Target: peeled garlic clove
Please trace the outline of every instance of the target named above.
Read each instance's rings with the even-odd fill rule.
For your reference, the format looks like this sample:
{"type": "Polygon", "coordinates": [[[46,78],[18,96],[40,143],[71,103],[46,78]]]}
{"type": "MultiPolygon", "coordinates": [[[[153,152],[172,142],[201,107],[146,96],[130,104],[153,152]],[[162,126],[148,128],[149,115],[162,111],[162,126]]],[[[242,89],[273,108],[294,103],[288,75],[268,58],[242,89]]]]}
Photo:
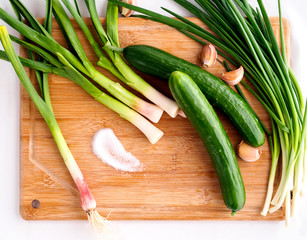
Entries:
{"type": "Polygon", "coordinates": [[[201,61],[204,67],[205,66],[210,67],[215,64],[217,57],[217,52],[215,48],[212,44],[208,44],[206,45],[205,45],[202,51],[201,56],[201,61]]]}
{"type": "Polygon", "coordinates": [[[222,80],[226,82],[229,85],[235,85],[239,83],[243,78],[244,74],[244,69],[241,65],[238,69],[228,72],[224,73],[222,76],[222,80]]]}
{"type": "MultiPolygon", "coordinates": [[[[122,7],[121,10],[121,14],[126,17],[130,17],[134,12],[135,11],[122,7]]],[[[137,4],[136,0],[121,0],[121,2],[127,3],[133,5],[137,5],[137,4]]]]}
{"type": "Polygon", "coordinates": [[[262,153],[260,148],[255,148],[249,145],[243,141],[241,141],[241,142],[238,146],[238,155],[245,161],[249,162],[253,162],[259,159],[262,153]]]}

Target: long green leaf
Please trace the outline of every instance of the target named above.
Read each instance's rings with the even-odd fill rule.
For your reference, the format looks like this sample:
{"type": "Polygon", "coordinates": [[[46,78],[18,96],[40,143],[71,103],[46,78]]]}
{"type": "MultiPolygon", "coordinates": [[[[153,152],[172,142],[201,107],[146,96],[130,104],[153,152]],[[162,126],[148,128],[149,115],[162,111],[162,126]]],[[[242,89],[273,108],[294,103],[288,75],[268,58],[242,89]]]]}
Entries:
{"type": "Polygon", "coordinates": [[[281,5],[280,0],[278,0],[279,15],[280,31],[281,46],[281,50],[284,61],[285,62],[287,62],[287,59],[285,46],[284,33],[282,17],[281,9],[281,5]]]}
{"type": "MultiPolygon", "coordinates": [[[[43,89],[43,93],[44,99],[46,103],[53,112],[53,108],[52,106],[50,93],[49,86],[49,74],[47,73],[42,73],[43,89]]],[[[51,35],[52,33],[52,0],[46,0],[46,15],[44,25],[44,27],[49,34],[51,35]]],[[[44,63],[46,63],[46,60],[43,60],[44,63]]]]}
{"type": "Polygon", "coordinates": [[[92,77],[93,77],[95,71],[94,67],[87,57],[82,45],[70,20],[67,14],[62,6],[58,0],[53,0],[53,4],[52,6],[55,11],[57,14],[72,45],[77,53],[83,64],[92,77]]]}
{"type": "Polygon", "coordinates": [[[54,118],[50,119],[53,115],[49,108],[43,100],[39,95],[34,87],[31,82],[20,61],[16,52],[13,47],[12,43],[5,27],[4,26],[0,26],[0,38],[3,46],[6,52],[8,58],[12,64],[22,84],[25,88],[31,98],[46,121],[48,123],[55,120],[54,118]]]}
{"type": "Polygon", "coordinates": [[[118,16],[117,18],[118,13],[118,9],[117,5],[111,2],[108,2],[107,9],[107,18],[106,23],[107,29],[107,33],[109,37],[115,45],[116,47],[120,47],[119,43],[118,28],[118,16]]]}
{"type": "Polygon", "coordinates": [[[20,12],[29,23],[32,27],[34,29],[40,33],[41,33],[50,38],[52,38],[48,32],[39,22],[30,12],[21,1],[17,0],[9,0],[13,2],[14,2],[15,6],[18,7],[19,12],[20,12]]]}
{"type": "Polygon", "coordinates": [[[116,68],[112,62],[106,57],[99,44],[96,40],[81,16],[79,15],[77,11],[69,1],[70,0],[61,0],[72,15],[83,31],[92,47],[94,51],[99,59],[99,66],[100,66],[108,70],[118,78],[122,80],[124,78],[121,74],[116,68]]]}
{"type": "MultiPolygon", "coordinates": [[[[32,68],[39,71],[48,73],[52,73],[54,68],[53,66],[49,64],[43,63],[36,61],[25,58],[19,57],[19,61],[21,62],[23,66],[27,67],[32,68]]],[[[7,55],[5,51],[1,50],[0,51],[0,59],[7,61],[10,61],[8,56],[7,55]]]]}
{"type": "Polygon", "coordinates": [[[10,3],[14,11],[16,16],[19,21],[22,21],[22,17],[20,12],[18,8],[14,2],[15,1],[10,0],[10,3]]]}
{"type": "Polygon", "coordinates": [[[79,15],[80,16],[82,17],[81,14],[78,4],[77,0],[74,0],[75,7],[77,12],[79,15]]]}
{"type": "Polygon", "coordinates": [[[44,27],[49,34],[51,35],[52,31],[52,0],[46,0],[46,11],[45,18],[44,27]]]}
{"type": "Polygon", "coordinates": [[[24,47],[32,51],[37,53],[38,54],[47,61],[53,65],[57,67],[61,67],[62,65],[58,60],[49,53],[43,49],[42,49],[35,45],[28,42],[26,42],[14,36],[10,35],[11,40],[24,47]]]}
{"type": "Polygon", "coordinates": [[[47,50],[51,48],[54,52],[58,52],[62,54],[65,58],[69,60],[71,64],[75,66],[78,70],[86,74],[89,74],[87,70],[77,58],[69,51],[63,47],[52,38],[49,38],[45,36],[34,30],[25,24],[20,22],[7,13],[6,11],[1,8],[0,9],[0,18],[24,36],[36,43],[47,50]]]}
{"type": "Polygon", "coordinates": [[[242,81],[241,80],[242,85],[257,98],[258,101],[263,105],[270,115],[275,121],[280,128],[285,132],[289,133],[290,132],[288,127],[285,126],[283,122],[281,122],[277,116],[275,114],[267,105],[261,98],[246,82],[242,81]]]}

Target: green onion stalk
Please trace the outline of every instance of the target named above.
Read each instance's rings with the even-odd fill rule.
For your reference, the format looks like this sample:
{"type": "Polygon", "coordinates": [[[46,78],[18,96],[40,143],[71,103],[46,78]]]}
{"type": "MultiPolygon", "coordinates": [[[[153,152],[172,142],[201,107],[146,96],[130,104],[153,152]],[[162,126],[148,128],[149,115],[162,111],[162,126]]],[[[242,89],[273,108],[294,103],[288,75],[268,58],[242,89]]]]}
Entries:
{"type": "MultiPolygon", "coordinates": [[[[118,99],[142,114],[154,122],[158,122],[162,115],[163,110],[155,105],[147,102],[136,96],[124,88],[118,83],[114,82],[107,78],[98,71],[96,70],[87,57],[85,52],[77,35],[74,29],[68,16],[58,0],[53,0],[53,7],[54,11],[61,23],[69,39],[77,54],[81,60],[88,71],[90,77],[100,85],[109,91],[112,95],[119,96],[118,99]]],[[[124,79],[116,69],[112,72],[116,72],[116,76],[122,80],[124,79]]],[[[87,31],[87,35],[88,37],[91,35],[90,31],[87,31]]],[[[104,63],[106,62],[106,58],[103,58],[104,63]]],[[[101,52],[100,55],[100,61],[102,60],[101,57],[101,52]]],[[[85,26],[82,28],[85,29],[85,26]]],[[[98,50],[95,51],[98,53],[98,50]]]]}
{"type": "MultiPolygon", "coordinates": [[[[163,132],[148,121],[134,110],[141,112],[145,116],[153,121],[158,121],[163,111],[158,107],[139,99],[125,89],[119,84],[110,80],[102,75],[94,68],[86,57],[83,48],[76,49],[82,57],[77,56],[57,43],[50,34],[29,12],[22,4],[19,0],[9,0],[15,5],[14,9],[28,21],[30,26],[25,25],[24,23],[13,17],[0,8],[0,17],[23,35],[28,41],[24,41],[10,35],[12,40],[23,46],[32,52],[44,59],[45,64],[44,69],[48,68],[48,73],[54,73],[66,77],[75,82],[97,100],[119,114],[122,117],[130,122],[143,132],[150,142],[154,144],[162,137],[163,132]],[[117,100],[102,92],[89,81],[84,75],[89,76],[95,75],[98,80],[112,93],[128,105],[128,106],[117,100]],[[36,45],[29,43],[30,40],[37,44],[36,45]]],[[[48,86],[47,74],[42,74],[43,82],[48,86]]],[[[56,1],[52,0],[52,5],[48,2],[53,9],[57,7],[56,1]]],[[[74,43],[78,48],[78,38],[74,43]]],[[[34,62],[33,68],[39,65],[34,62]]],[[[39,80],[39,75],[36,70],[36,74],[39,80]]],[[[41,96],[45,93],[41,90],[41,96]]],[[[46,102],[50,101],[47,96],[46,102]]]]}
{"type": "MultiPolygon", "coordinates": [[[[45,120],[50,130],[55,141],[66,166],[70,173],[77,187],[78,191],[80,195],[81,203],[82,208],[87,214],[89,220],[92,225],[98,232],[104,231],[109,227],[108,221],[97,212],[96,207],[96,202],[74,158],[66,142],[57,122],[51,107],[50,103],[48,103],[40,96],[31,82],[21,63],[13,46],[5,26],[0,26],[0,39],[5,50],[7,58],[8,58],[15,70],[21,82],[39,111],[45,120]]],[[[49,94],[48,90],[45,85],[44,89],[45,93],[49,94]]]]}
{"type": "MultiPolygon", "coordinates": [[[[121,56],[116,50],[120,49],[118,34],[118,9],[117,5],[110,2],[108,3],[107,10],[106,18],[107,24],[107,31],[105,31],[101,23],[97,13],[96,5],[95,0],[85,0],[92,21],[96,31],[101,41],[104,46],[104,49],[116,67],[124,77],[122,80],[128,85],[145,96],[148,99],[160,107],[172,117],[176,117],[179,111],[179,107],[175,101],[170,99],[162,94],[151,86],[131,69],[126,63],[121,56]]],[[[68,8],[68,9],[74,17],[76,16],[69,6],[68,1],[66,0],[61,0],[68,8]]],[[[100,61],[96,64],[103,66],[103,65],[100,61]]]]}
{"type": "Polygon", "coordinates": [[[106,77],[97,70],[96,70],[87,57],[79,39],[65,11],[58,1],[54,0],[52,6],[53,12],[60,23],[59,25],[63,26],[64,30],[70,41],[70,43],[73,48],[73,53],[69,51],[56,42],[52,36],[47,31],[43,30],[43,26],[38,22],[22,4],[19,0],[10,0],[23,7],[20,10],[28,21],[31,20],[33,28],[29,27],[11,16],[2,9],[0,9],[0,18],[2,19],[18,31],[25,37],[37,44],[41,47],[55,54],[59,53],[65,57],[70,63],[73,66],[88,77],[92,79],[121,101],[154,122],[158,122],[163,112],[164,111],[157,106],[147,102],[130,92],[118,83],[111,80],[106,77]],[[76,55],[72,54],[76,52],[76,55]]]}
{"type": "MultiPolygon", "coordinates": [[[[20,57],[19,58],[23,66],[28,67],[46,74],[52,73],[65,78],[69,79],[74,82],[82,88],[97,101],[101,103],[111,109],[125,119],[134,125],[140,130],[141,130],[148,139],[152,144],[156,143],[163,135],[163,132],[148,121],[142,116],[130,108],[103,92],[94,85],[74,68],[68,62],[63,56],[59,55],[60,60],[68,65],[61,65],[60,67],[56,67],[50,64],[46,63],[42,63],[37,61],[24,58],[20,57]]],[[[7,55],[4,51],[0,51],[0,59],[7,61],[10,61],[7,55]]]]}
{"type": "Polygon", "coordinates": [[[270,144],[272,156],[272,161],[267,193],[262,214],[272,213],[286,203],[286,223],[288,223],[290,215],[294,214],[298,197],[302,192],[307,180],[306,175],[306,111],[305,104],[300,87],[287,61],[282,21],[281,6],[279,1],[279,12],[281,48],[278,44],[269,18],[262,0],[257,0],[259,7],[254,9],[246,0],[195,0],[196,5],[186,0],[173,0],[194,15],[209,27],[216,35],[211,33],[168,9],[162,8],[178,19],[175,19],[135,6],[116,0],[108,1],[143,14],[138,16],[165,24],[175,28],[198,42],[205,44],[201,39],[211,42],[217,47],[220,55],[236,66],[243,66],[248,79],[257,90],[256,93],[247,83],[241,82],[263,105],[271,116],[272,122],[272,130],[270,144]],[[282,173],[278,188],[273,197],[273,188],[280,155],[281,159],[282,173]]]}

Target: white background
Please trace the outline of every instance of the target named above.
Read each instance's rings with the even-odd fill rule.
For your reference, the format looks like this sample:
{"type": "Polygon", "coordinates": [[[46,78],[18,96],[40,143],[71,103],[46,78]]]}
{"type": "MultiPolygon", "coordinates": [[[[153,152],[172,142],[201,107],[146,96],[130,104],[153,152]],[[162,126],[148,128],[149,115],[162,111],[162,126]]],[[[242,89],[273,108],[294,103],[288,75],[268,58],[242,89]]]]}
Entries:
{"type": "MultiPolygon", "coordinates": [[[[7,240],[15,239],[22,240],[28,239],[61,240],[95,239],[86,221],[24,221],[19,214],[19,91],[19,81],[10,64],[0,61],[0,68],[0,240],[7,240]]],[[[289,229],[285,228],[284,222],[246,222],[198,221],[118,221],[114,222],[115,228],[119,228],[125,240],[145,240],[157,239],[161,240],[172,239],[180,240],[193,239],[250,239],[307,239],[307,196],[300,203],[299,210],[289,229]]],[[[304,58],[306,54],[307,33],[306,29],[307,19],[307,2],[303,0],[282,0],[283,14],[291,23],[291,50],[292,66],[304,92],[307,90],[307,80],[303,73],[306,69],[306,63],[304,58]]],[[[184,16],[190,16],[190,14],[184,11],[170,0],[138,0],[140,6],[161,12],[159,6],[167,7],[180,13],[184,16]]],[[[44,0],[22,0],[37,17],[44,17],[44,0]]],[[[270,16],[277,16],[277,0],[264,0],[270,16]]],[[[101,17],[105,15],[106,0],[96,0],[101,17]]],[[[0,0],[0,7],[13,14],[8,0],[0,0]]],[[[84,7],[80,10],[84,16],[88,16],[87,11],[84,7]]],[[[4,24],[0,19],[0,25],[4,24]]],[[[257,2],[254,0],[250,3],[257,2]]]]}

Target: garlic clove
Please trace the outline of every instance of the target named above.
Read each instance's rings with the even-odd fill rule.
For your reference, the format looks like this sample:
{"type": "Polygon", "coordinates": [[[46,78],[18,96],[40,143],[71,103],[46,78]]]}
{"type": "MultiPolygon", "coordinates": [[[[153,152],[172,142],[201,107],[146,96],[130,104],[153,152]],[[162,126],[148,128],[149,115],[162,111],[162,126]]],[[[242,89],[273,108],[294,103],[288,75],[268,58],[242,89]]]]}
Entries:
{"type": "Polygon", "coordinates": [[[241,141],[241,142],[238,146],[238,154],[242,160],[249,162],[253,162],[259,159],[261,155],[261,148],[255,148],[249,145],[243,141],[241,141]]]}
{"type": "MultiPolygon", "coordinates": [[[[122,15],[126,17],[130,17],[133,13],[134,15],[134,11],[133,10],[122,7],[121,6],[121,10],[120,11],[122,15]]],[[[137,1],[135,0],[121,0],[121,2],[127,3],[133,5],[137,5],[137,1]]]]}
{"type": "Polygon", "coordinates": [[[224,73],[222,76],[222,80],[226,82],[229,85],[235,85],[239,83],[243,78],[244,74],[244,69],[241,65],[238,69],[228,72],[224,73]]]}
{"type": "Polygon", "coordinates": [[[205,66],[210,67],[214,65],[216,61],[217,57],[217,52],[215,48],[212,44],[209,44],[205,45],[202,51],[201,56],[201,61],[204,67],[205,66]]]}

